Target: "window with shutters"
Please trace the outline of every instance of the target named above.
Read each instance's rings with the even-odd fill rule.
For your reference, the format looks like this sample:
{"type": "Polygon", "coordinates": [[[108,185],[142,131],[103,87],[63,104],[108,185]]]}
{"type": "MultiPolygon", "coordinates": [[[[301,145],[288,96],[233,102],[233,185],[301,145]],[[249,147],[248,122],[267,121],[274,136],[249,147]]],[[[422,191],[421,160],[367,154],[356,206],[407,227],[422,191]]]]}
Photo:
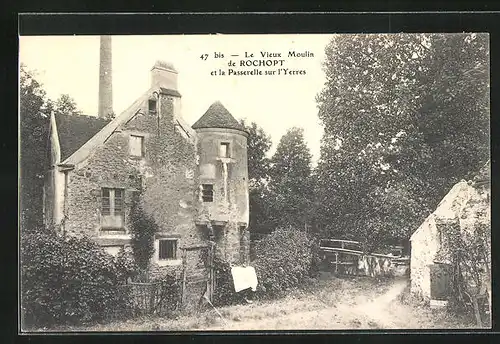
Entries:
{"type": "Polygon", "coordinates": [[[202,184],[202,198],[203,202],[213,202],[214,196],[213,184],[202,184]]]}
{"type": "Polygon", "coordinates": [[[160,239],[159,242],[158,259],[161,260],[173,260],[177,259],[177,239],[160,239]]]}
{"type": "Polygon", "coordinates": [[[123,202],[124,194],[124,190],[119,188],[102,188],[101,201],[101,228],[104,230],[118,230],[124,228],[124,206],[123,202]]]}
{"type": "Polygon", "coordinates": [[[131,135],[130,137],[129,146],[129,151],[130,155],[136,157],[140,157],[144,156],[144,137],[135,135],[131,135]]]}

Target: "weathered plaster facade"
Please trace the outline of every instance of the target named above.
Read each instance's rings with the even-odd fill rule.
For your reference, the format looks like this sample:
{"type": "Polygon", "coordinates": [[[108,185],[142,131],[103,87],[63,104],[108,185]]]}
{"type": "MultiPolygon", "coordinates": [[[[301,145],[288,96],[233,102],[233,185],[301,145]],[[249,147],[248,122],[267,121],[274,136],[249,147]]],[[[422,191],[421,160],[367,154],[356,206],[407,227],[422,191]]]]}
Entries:
{"type": "MultiPolygon", "coordinates": [[[[411,293],[425,301],[429,301],[432,297],[431,292],[431,267],[435,264],[451,264],[451,258],[447,255],[450,237],[449,230],[455,230],[463,236],[473,228],[475,224],[480,223],[490,226],[491,222],[489,181],[484,182],[469,182],[461,181],[455,185],[443,199],[435,210],[414,233],[411,238],[411,293]]],[[[491,284],[488,280],[485,284],[491,288],[491,284]]],[[[492,252],[487,252],[488,257],[492,252]]],[[[488,249],[491,250],[491,242],[488,249]]]]}
{"type": "Polygon", "coordinates": [[[435,221],[435,215],[431,214],[418,229],[411,239],[411,259],[410,263],[411,275],[411,292],[424,300],[430,300],[431,294],[430,267],[434,262],[434,258],[440,247],[439,236],[438,230],[435,221]]]}
{"type": "Polygon", "coordinates": [[[181,96],[177,89],[177,72],[169,64],[157,63],[151,73],[151,87],[125,111],[109,122],[100,123],[100,129],[72,150],[68,157],[61,157],[60,141],[62,134],[58,131],[56,118],[51,118],[51,151],[52,169],[47,173],[45,189],[45,217],[47,225],[53,225],[71,235],[92,237],[112,254],[130,243],[130,226],[128,217],[134,197],[139,197],[145,211],[153,217],[161,229],[155,236],[155,253],[152,260],[154,269],[181,265],[181,247],[207,244],[211,237],[210,227],[224,227],[224,240],[217,241],[217,251],[222,252],[234,262],[248,256],[248,209],[247,132],[228,128],[207,128],[194,130],[184,122],[181,112],[181,96]],[[212,183],[214,187],[214,200],[209,204],[203,201],[201,187],[202,183],[212,183]],[[160,240],[176,240],[176,245],[169,249],[170,259],[160,259],[160,240]],[[221,139],[231,144],[231,158],[222,161],[217,155],[221,139]],[[134,140],[141,143],[140,156],[131,153],[134,140]]]}

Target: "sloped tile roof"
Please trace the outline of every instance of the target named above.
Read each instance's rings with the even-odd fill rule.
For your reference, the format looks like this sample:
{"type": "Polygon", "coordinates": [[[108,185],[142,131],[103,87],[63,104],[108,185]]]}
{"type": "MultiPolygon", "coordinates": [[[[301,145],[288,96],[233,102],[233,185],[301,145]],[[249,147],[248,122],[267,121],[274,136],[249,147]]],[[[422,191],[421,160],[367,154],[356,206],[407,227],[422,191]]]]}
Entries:
{"type": "Polygon", "coordinates": [[[161,87],[160,88],[160,93],[171,96],[180,97],[181,97],[181,95],[177,90],[169,89],[161,87]]]}
{"type": "Polygon", "coordinates": [[[55,116],[61,151],[61,161],[63,161],[70,156],[96,134],[106,125],[111,121],[109,120],[91,116],[77,115],[70,115],[56,114],[55,116]]]}
{"type": "Polygon", "coordinates": [[[245,129],[230,113],[222,104],[221,102],[217,101],[212,104],[201,118],[197,122],[193,124],[192,129],[208,128],[225,128],[246,131],[245,129]]]}

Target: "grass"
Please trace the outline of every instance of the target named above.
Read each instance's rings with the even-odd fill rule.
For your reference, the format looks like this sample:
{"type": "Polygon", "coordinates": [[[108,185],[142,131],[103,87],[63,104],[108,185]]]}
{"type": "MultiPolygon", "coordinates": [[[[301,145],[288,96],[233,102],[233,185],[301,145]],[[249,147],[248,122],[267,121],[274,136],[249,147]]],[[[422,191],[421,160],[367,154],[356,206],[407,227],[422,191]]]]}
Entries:
{"type": "Polygon", "coordinates": [[[408,297],[409,290],[405,289],[393,300],[384,300],[380,296],[391,292],[394,288],[395,280],[383,278],[356,277],[336,278],[324,273],[319,279],[298,289],[290,291],[284,297],[274,300],[256,300],[251,304],[227,306],[218,309],[224,320],[211,307],[197,314],[189,315],[180,314],[171,319],[157,316],[148,316],[122,321],[117,321],[89,326],[74,326],[60,327],[53,330],[60,331],[184,331],[209,330],[262,330],[285,329],[356,329],[415,328],[429,329],[436,328],[474,328],[466,319],[458,318],[445,311],[431,310],[415,303],[408,297]]]}

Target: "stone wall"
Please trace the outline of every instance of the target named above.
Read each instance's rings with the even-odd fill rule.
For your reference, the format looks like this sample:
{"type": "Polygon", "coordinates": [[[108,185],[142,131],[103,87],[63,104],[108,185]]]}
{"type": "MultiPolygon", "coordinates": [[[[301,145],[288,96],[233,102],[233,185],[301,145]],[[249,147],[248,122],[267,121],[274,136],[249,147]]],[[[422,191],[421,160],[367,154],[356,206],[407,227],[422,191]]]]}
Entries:
{"type": "Polygon", "coordinates": [[[190,138],[181,133],[174,118],[173,97],[161,94],[159,103],[160,119],[155,115],[149,114],[147,101],[142,104],[139,113],[132,119],[114,132],[103,145],[97,148],[78,169],[70,172],[65,206],[67,215],[66,230],[73,235],[86,235],[94,238],[102,244],[124,244],[128,242],[126,234],[130,233],[128,216],[134,195],[140,194],[145,212],[153,216],[160,228],[160,234],[164,237],[178,238],[178,258],[180,258],[180,248],[184,246],[196,245],[205,241],[205,234],[196,228],[194,221],[197,198],[196,153],[195,137],[190,138]],[[100,220],[101,216],[101,187],[125,188],[125,236],[114,236],[101,230],[100,220]],[[129,156],[129,138],[131,134],[144,136],[144,158],[129,156]]]}
{"type": "Polygon", "coordinates": [[[246,229],[241,229],[240,234],[240,252],[241,262],[244,264],[249,264],[250,262],[250,244],[251,246],[250,237],[250,233],[248,228],[244,228],[246,229]]]}
{"type": "Polygon", "coordinates": [[[128,138],[123,132],[116,132],[103,145],[93,153],[81,167],[69,172],[67,190],[67,196],[65,200],[65,212],[67,217],[65,225],[65,229],[69,234],[79,236],[85,235],[96,238],[103,234],[101,230],[101,187],[125,188],[125,233],[129,232],[127,218],[134,191],[140,187],[141,177],[134,165],[129,159],[128,152],[128,138]]]}

